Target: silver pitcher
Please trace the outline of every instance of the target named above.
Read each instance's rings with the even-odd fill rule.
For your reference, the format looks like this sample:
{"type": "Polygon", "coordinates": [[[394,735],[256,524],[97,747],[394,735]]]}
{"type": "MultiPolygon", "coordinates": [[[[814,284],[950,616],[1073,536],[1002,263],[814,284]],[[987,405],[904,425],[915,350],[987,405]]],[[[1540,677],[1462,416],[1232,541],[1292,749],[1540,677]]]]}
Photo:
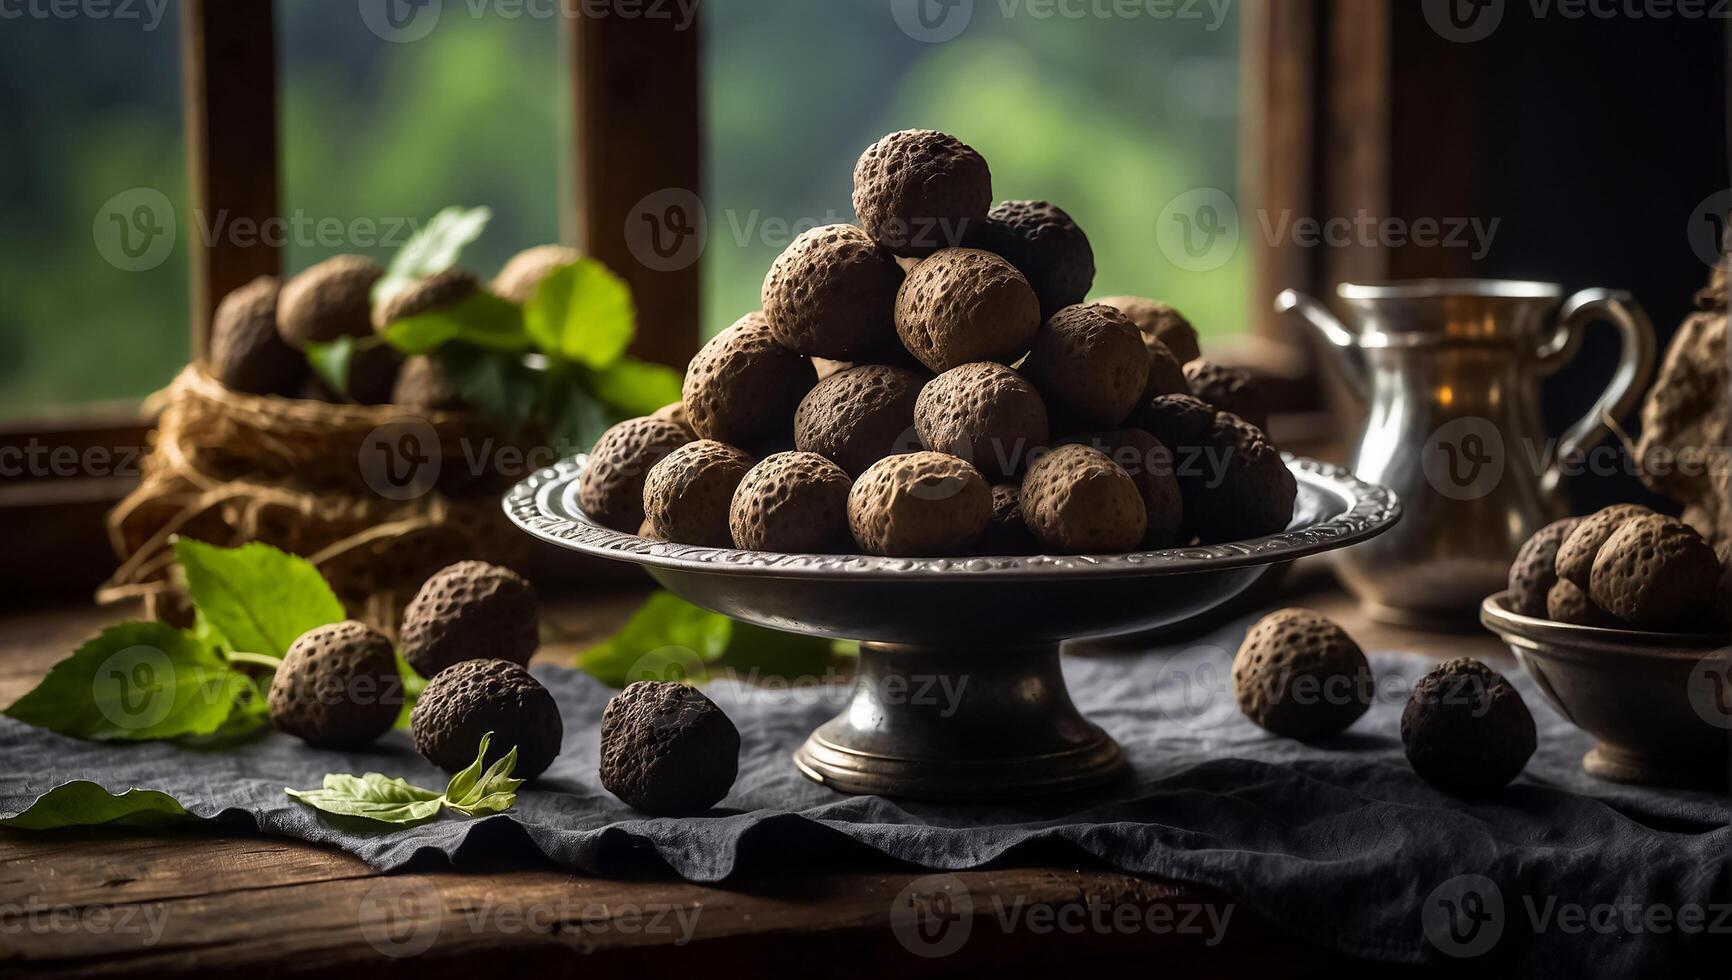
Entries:
{"type": "Polygon", "coordinates": [[[1482,598],[1504,588],[1510,563],[1526,537],[1567,510],[1560,483],[1566,472],[1601,470],[1617,458],[1586,455],[1609,431],[1605,420],[1623,417],[1636,405],[1652,374],[1655,342],[1650,321],[1628,294],[1600,289],[1583,290],[1565,300],[1560,286],[1547,283],[1486,280],[1417,280],[1381,285],[1341,284],[1336,290],[1350,322],[1344,325],[1318,302],[1288,289],[1275,302],[1277,312],[1298,311],[1323,338],[1368,411],[1349,463],[1358,477],[1393,488],[1402,501],[1405,516],[1389,533],[1336,555],[1338,575],[1373,618],[1407,625],[1471,625],[1482,598]],[[1603,319],[1617,327],[1623,341],[1618,368],[1589,411],[1556,439],[1546,438],[1538,407],[1538,385],[1577,354],[1586,324],[1603,319]]]}

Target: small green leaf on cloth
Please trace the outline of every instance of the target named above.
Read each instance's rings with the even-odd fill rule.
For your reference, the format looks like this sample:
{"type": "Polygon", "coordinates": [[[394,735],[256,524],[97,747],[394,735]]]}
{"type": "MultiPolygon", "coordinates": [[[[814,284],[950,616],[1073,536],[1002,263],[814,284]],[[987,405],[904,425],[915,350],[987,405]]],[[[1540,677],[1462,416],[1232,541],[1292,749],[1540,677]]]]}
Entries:
{"type": "Polygon", "coordinates": [[[4,714],[19,721],[65,735],[92,740],[144,740],[213,733],[227,723],[251,682],[246,676],[231,669],[217,653],[190,633],[158,622],[124,624],[107,628],[53,668],[38,685],[7,708],[4,714]]]}
{"type": "Polygon", "coordinates": [[[584,258],[554,270],[543,279],[524,311],[524,324],[532,341],[544,353],[596,369],[609,367],[623,354],[635,334],[635,308],[628,284],[594,259],[584,258]]]}
{"type": "Polygon", "coordinates": [[[24,830],[42,830],[103,825],[138,827],[157,827],[197,819],[170,795],[158,791],[133,788],[115,795],[93,781],[75,780],[55,787],[34,801],[22,812],[9,816],[0,816],[0,827],[24,830]]]}
{"type": "Polygon", "coordinates": [[[481,766],[486,757],[493,732],[489,732],[482,737],[475,762],[458,773],[450,780],[445,795],[446,806],[470,816],[501,812],[513,805],[517,788],[522,784],[523,780],[511,778],[517,762],[517,750],[515,746],[483,772],[481,766]]]}
{"type": "Polygon", "coordinates": [[[344,608],[314,564],[258,541],[227,550],[182,536],[174,542],[175,559],[184,572],[189,596],[204,619],[234,650],[282,657],[297,638],[314,628],[344,620],[344,608]]]}
{"type": "Polygon", "coordinates": [[[376,307],[417,281],[444,271],[455,265],[465,247],[480,237],[492,216],[490,209],[483,207],[470,209],[454,206],[440,211],[403,246],[392,259],[384,276],[373,286],[372,299],[376,307]]]}
{"type": "Polygon", "coordinates": [[[354,817],[403,826],[418,824],[436,817],[443,806],[472,817],[505,811],[514,805],[516,789],[524,782],[510,777],[518,756],[515,747],[484,771],[483,766],[493,733],[489,732],[481,738],[475,762],[452,777],[444,793],[410,785],[405,780],[371,772],[362,775],[326,774],[321,789],[307,791],[285,788],[287,795],[324,812],[343,817],[354,817]]]}

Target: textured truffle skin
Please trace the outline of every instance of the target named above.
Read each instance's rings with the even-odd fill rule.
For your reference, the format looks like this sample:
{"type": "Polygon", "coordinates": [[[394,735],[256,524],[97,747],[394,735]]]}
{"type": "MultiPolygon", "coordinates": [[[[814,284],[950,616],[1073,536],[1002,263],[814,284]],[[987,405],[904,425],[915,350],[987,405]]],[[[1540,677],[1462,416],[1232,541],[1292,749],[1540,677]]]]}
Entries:
{"type": "Polygon", "coordinates": [[[924,445],[929,449],[954,455],[966,460],[987,476],[1004,477],[1018,473],[1031,450],[1047,441],[1049,430],[1045,405],[1037,391],[1020,374],[997,362],[977,362],[950,369],[925,384],[915,404],[914,425],[924,445]]]}
{"type": "Polygon", "coordinates": [[[632,683],[609,700],[602,717],[599,776],[603,787],[633,808],[647,814],[673,816],[706,811],[724,798],[737,777],[740,736],[735,726],[721,710],[696,688],[672,682],[642,681],[632,683]]]}
{"type": "Polygon", "coordinates": [[[690,362],[681,391],[690,426],[700,437],[745,446],[758,446],[785,436],[790,427],[795,408],[817,381],[810,361],[778,344],[761,311],[745,315],[709,341],[690,362]]]}
{"type": "Polygon", "coordinates": [[[1716,605],[1721,568],[1713,548],[1691,526],[1655,514],[1628,520],[1602,545],[1592,565],[1589,593],[1595,604],[1638,629],[1682,632],[1705,630],[1717,617],[1716,605]]]}
{"type": "Polygon", "coordinates": [[[1069,307],[1052,316],[1039,330],[1023,370],[1045,398],[1052,414],[1083,427],[1114,427],[1124,422],[1137,406],[1148,381],[1149,357],[1133,323],[1115,308],[1099,304],[1069,307]]]}
{"type": "Polygon", "coordinates": [[[1589,589],[1593,564],[1601,547],[1622,524],[1631,519],[1652,514],[1651,510],[1639,504],[1613,504],[1583,519],[1564,539],[1558,548],[1555,567],[1558,577],[1567,579],[1585,591],[1589,589]]]}
{"type": "Polygon", "coordinates": [[[847,517],[847,500],[853,482],[839,466],[817,453],[795,451],[774,454],[762,460],[748,472],[734,492],[728,520],[735,547],[750,550],[789,553],[828,553],[844,550],[852,544],[847,517]]]}
{"type": "Polygon", "coordinates": [[[1205,444],[1217,413],[1215,408],[1188,394],[1157,395],[1136,410],[1132,420],[1133,424],[1149,432],[1174,451],[1193,450],[1205,444]]]}
{"type": "Polygon", "coordinates": [[[991,491],[977,470],[957,457],[930,451],[920,451],[888,457],[872,465],[856,480],[848,500],[848,519],[856,543],[865,553],[897,557],[941,557],[967,553],[984,531],[992,515],[991,491]]]}
{"type": "Polygon", "coordinates": [[[1563,542],[1580,522],[1581,518],[1571,517],[1552,522],[1533,534],[1522,546],[1511,566],[1508,578],[1511,608],[1524,616],[1547,617],[1547,595],[1557,580],[1556,567],[1556,555],[1563,542]]]}
{"type": "Polygon", "coordinates": [[[890,133],[869,146],[857,161],[853,177],[852,203],[861,226],[881,244],[899,256],[924,256],[961,240],[971,226],[984,221],[992,200],[991,174],[986,162],[976,151],[951,135],[931,130],[907,130],[890,133]]]}
{"type": "Polygon", "coordinates": [[[1364,653],[1343,628],[1327,618],[1307,609],[1287,608],[1265,616],[1250,628],[1235,658],[1232,673],[1237,701],[1243,713],[1254,723],[1275,734],[1301,740],[1320,738],[1342,732],[1369,709],[1373,693],[1373,677],[1364,653]]]}
{"type": "Polygon", "coordinates": [[[1249,372],[1198,359],[1184,364],[1184,372],[1192,395],[1222,411],[1233,413],[1266,433],[1268,425],[1268,409],[1266,400],[1257,384],[1249,372]]]}
{"type": "Polygon", "coordinates": [[[442,361],[437,355],[413,355],[406,358],[395,380],[390,403],[417,411],[426,412],[455,410],[462,407],[461,399],[448,380],[442,361]]]}
{"type": "Polygon", "coordinates": [[[1145,536],[1147,518],[1138,486],[1128,473],[1100,451],[1085,445],[1071,444],[1058,447],[1031,464],[1020,486],[1021,510],[1029,530],[1043,547],[1055,553],[1076,554],[1127,552],[1136,548],[1145,536]]]}
{"type": "Polygon", "coordinates": [[[375,330],[381,332],[388,326],[397,321],[452,307],[480,291],[480,284],[474,273],[458,268],[449,268],[419,281],[401,290],[382,302],[373,312],[373,323],[375,330]]]}
{"type": "Polygon", "coordinates": [[[1139,404],[1145,404],[1156,397],[1167,395],[1190,395],[1189,383],[1182,365],[1171,351],[1162,342],[1145,340],[1145,346],[1148,352],[1149,366],[1148,379],[1139,400],[1139,404]]]}
{"type": "Polygon", "coordinates": [[[528,781],[543,773],[562,749],[563,725],[556,702],[548,691],[521,665],[502,659],[463,660],[430,679],[411,713],[411,736],[416,749],[426,760],[449,772],[458,772],[475,761],[481,738],[489,732],[494,733],[484,765],[491,765],[515,747],[519,753],[512,775],[528,781]]]}
{"type": "Polygon", "coordinates": [[[1119,429],[1066,440],[1087,445],[1100,451],[1131,476],[1143,501],[1147,525],[1142,546],[1148,548],[1165,548],[1178,543],[1184,523],[1182,493],[1175,475],[1171,452],[1154,436],[1142,429],[1119,429]]]}
{"type": "Polygon", "coordinates": [[[729,525],[731,504],[736,488],[754,464],[753,458],[737,448],[712,440],[697,440],[674,450],[653,466],[645,478],[643,497],[644,516],[666,540],[686,544],[713,547],[727,547],[733,544],[729,525]]]}
{"type": "Polygon", "coordinates": [[[797,450],[819,453],[840,465],[850,476],[857,477],[871,465],[891,454],[916,450],[920,445],[914,422],[915,404],[929,376],[909,369],[886,365],[864,365],[840,371],[817,384],[799,405],[794,417],[794,443],[797,450]]]}
{"type": "Polygon", "coordinates": [[[542,280],[556,268],[576,262],[580,256],[576,249],[556,244],[550,244],[531,247],[516,254],[504,265],[491,284],[490,291],[503,298],[521,305],[532,299],[542,280]]]}
{"type": "Polygon", "coordinates": [[[1133,320],[1146,343],[1156,341],[1168,348],[1181,365],[1201,357],[1197,332],[1187,319],[1169,305],[1149,298],[1134,296],[1113,296],[1102,298],[1099,302],[1119,309],[1133,320]]]}
{"type": "Polygon", "coordinates": [[[585,514],[602,525],[628,533],[637,530],[644,520],[643,499],[644,482],[650,469],[668,454],[694,440],[696,436],[685,426],[673,421],[650,416],[621,422],[607,430],[597,441],[589,455],[588,462],[579,482],[579,503],[585,514]]]}
{"type": "Polygon", "coordinates": [[[1219,412],[1205,437],[1205,452],[1191,458],[1175,449],[1176,470],[1182,492],[1187,525],[1205,544],[1241,540],[1281,532],[1291,519],[1297,494],[1297,482],[1275,449],[1257,428],[1229,413],[1219,412]]]}
{"type": "Polygon", "coordinates": [[[327,343],[344,336],[361,337],[371,334],[371,289],[385,271],[364,256],[342,255],[318,263],[289,280],[283,287],[278,300],[278,331],[290,346],[300,349],[314,343],[327,343]]]}
{"type": "Polygon", "coordinates": [[[1517,777],[1536,748],[1537,734],[1533,718],[1518,692],[1506,679],[1479,661],[1462,658],[1441,663],[1417,683],[1401,717],[1400,731],[1407,758],[1418,775],[1435,786],[1455,795],[1470,796],[1494,792],[1517,777]]]}
{"type": "Polygon", "coordinates": [[[964,248],[942,250],[917,264],[904,280],[897,294],[894,318],[896,330],[905,348],[930,370],[938,374],[963,364],[980,361],[1014,362],[1027,352],[1041,322],[1039,303],[1026,278],[1003,258],[986,251],[964,248]]]}
{"type": "Polygon", "coordinates": [[[905,275],[893,256],[857,226],[839,224],[815,228],[802,233],[776,258],[766,276],[761,291],[762,312],[777,342],[802,355],[847,360],[898,345],[894,322],[896,297],[905,275]]]}
{"type": "Polygon", "coordinates": [[[271,682],[267,703],[274,726],[315,746],[330,748],[352,748],[367,744],[391,729],[403,705],[403,690],[390,640],[377,630],[352,620],[311,629],[292,644],[271,682]]]}
{"type": "Polygon", "coordinates": [[[427,580],[406,607],[399,636],[402,655],[421,676],[430,678],[458,662],[475,659],[500,659],[526,665],[538,646],[538,618],[535,592],[527,580],[510,569],[480,561],[464,561],[446,567],[427,580]]]}
{"type": "Polygon", "coordinates": [[[1553,621],[1567,624],[1606,628],[1626,628],[1624,624],[1616,617],[1602,609],[1594,602],[1588,593],[1567,579],[1555,579],[1546,594],[1544,616],[1553,621]]]}
{"type": "Polygon", "coordinates": [[[690,430],[690,422],[683,401],[676,401],[662,407],[654,412],[648,417],[670,422],[690,430]]]}
{"type": "Polygon", "coordinates": [[[260,276],[226,295],[214,312],[208,362],[212,375],[232,390],[261,395],[293,395],[309,373],[306,359],[283,340],[277,329],[277,308],[280,285],[276,277],[260,276]]]}
{"type": "Polygon", "coordinates": [[[990,210],[985,220],[971,227],[963,244],[1001,255],[1027,278],[1039,301],[1043,321],[1064,307],[1081,303],[1093,283],[1096,262],[1087,236],[1066,211],[1044,200],[1003,201],[990,210]]]}
{"type": "Polygon", "coordinates": [[[992,516],[975,549],[981,554],[1004,555],[1028,555],[1036,553],[1039,549],[1022,516],[1020,502],[1020,486],[1014,482],[991,485],[992,516]]]}

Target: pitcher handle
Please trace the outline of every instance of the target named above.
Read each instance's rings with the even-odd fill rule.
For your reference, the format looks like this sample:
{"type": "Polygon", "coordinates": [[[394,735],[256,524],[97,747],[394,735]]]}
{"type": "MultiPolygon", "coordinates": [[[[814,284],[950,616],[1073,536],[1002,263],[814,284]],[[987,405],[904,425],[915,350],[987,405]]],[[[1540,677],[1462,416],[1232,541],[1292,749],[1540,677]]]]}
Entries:
{"type": "Polygon", "coordinates": [[[1554,492],[1562,481],[1564,462],[1595,447],[1609,432],[1605,419],[1621,419],[1636,406],[1653,374],[1655,355],[1655,338],[1650,319],[1627,292],[1602,289],[1589,289],[1575,293],[1564,302],[1554,334],[1536,350],[1537,368],[1542,376],[1553,374],[1578,353],[1587,324],[1603,319],[1615,325],[1621,337],[1620,358],[1613,375],[1590,409],[1564,432],[1540,479],[1543,491],[1554,492]]]}

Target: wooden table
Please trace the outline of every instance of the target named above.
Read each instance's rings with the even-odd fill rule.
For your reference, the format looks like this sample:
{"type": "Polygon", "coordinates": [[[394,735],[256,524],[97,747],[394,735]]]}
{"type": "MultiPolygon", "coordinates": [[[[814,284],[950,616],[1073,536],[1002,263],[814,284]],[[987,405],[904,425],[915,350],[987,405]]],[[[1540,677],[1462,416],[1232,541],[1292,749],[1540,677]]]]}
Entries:
{"type": "MultiPolygon", "coordinates": [[[[298,841],[188,829],[161,833],[95,830],[37,833],[0,830],[0,975],[24,971],[42,975],[301,972],[440,975],[550,966],[567,970],[647,967],[660,977],[686,966],[698,979],[804,969],[820,974],[953,975],[1055,967],[1065,974],[1112,966],[1177,975],[1339,976],[1385,969],[1359,966],[1277,931],[1226,895],[1194,886],[1085,867],[1007,868],[934,876],[864,854],[850,866],[868,871],[814,868],[711,887],[667,879],[613,880],[581,877],[544,866],[381,876],[348,854],[298,841]],[[892,924],[892,908],[914,900],[932,912],[922,935],[892,924]]],[[[73,609],[0,618],[0,703],[9,703],[94,629],[126,612],[73,609]]],[[[1508,668],[1511,660],[1490,636],[1428,634],[1369,625],[1323,580],[1305,574],[1287,600],[1335,615],[1368,648],[1405,648],[1436,657],[1468,655],[1508,668]]],[[[624,594],[553,609],[549,617],[562,639],[539,656],[568,661],[571,649],[611,630],[641,597],[624,594]]]]}

